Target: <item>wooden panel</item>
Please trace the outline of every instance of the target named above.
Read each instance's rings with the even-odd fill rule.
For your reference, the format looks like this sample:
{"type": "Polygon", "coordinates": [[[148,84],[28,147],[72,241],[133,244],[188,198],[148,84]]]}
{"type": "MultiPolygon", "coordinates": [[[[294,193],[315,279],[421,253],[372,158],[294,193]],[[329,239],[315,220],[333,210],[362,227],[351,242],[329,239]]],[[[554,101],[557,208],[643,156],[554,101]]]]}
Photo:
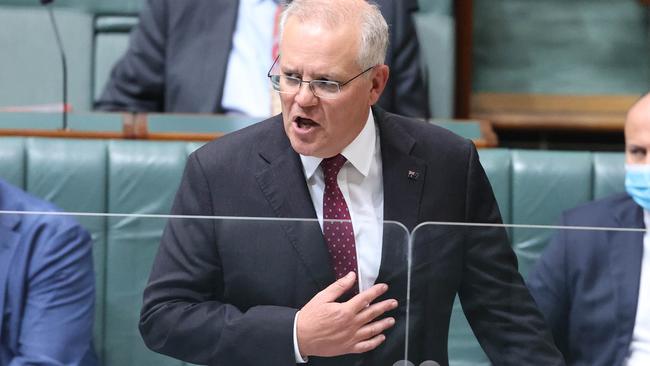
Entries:
{"type": "Polygon", "coordinates": [[[609,132],[622,131],[627,111],[640,96],[634,95],[597,95],[589,96],[567,95],[513,94],[479,93],[472,96],[471,118],[490,120],[495,129],[567,130],[609,132]]]}
{"type": "Polygon", "coordinates": [[[117,139],[128,138],[121,132],[84,131],[62,130],[23,129],[0,129],[0,136],[10,136],[33,137],[64,138],[96,139],[117,139]]]}
{"type": "MultiPolygon", "coordinates": [[[[131,114],[127,113],[122,115],[122,131],[83,130],[71,129],[64,130],[60,129],[32,128],[23,129],[17,128],[0,128],[0,136],[46,137],[59,138],[104,139],[122,139],[155,140],[197,141],[209,141],[221,137],[229,132],[219,131],[208,132],[196,131],[159,131],[151,129],[147,114],[131,114]]],[[[498,140],[491,125],[488,121],[480,120],[480,135],[472,139],[477,148],[494,147],[498,146],[498,140]]],[[[458,120],[449,120],[451,122],[458,120]]],[[[176,115],[181,117],[184,115],[176,115]]]]}
{"type": "Polygon", "coordinates": [[[473,140],[473,141],[477,148],[498,147],[499,143],[498,141],[498,137],[493,128],[491,123],[483,119],[480,123],[481,134],[481,138],[473,140]]]}

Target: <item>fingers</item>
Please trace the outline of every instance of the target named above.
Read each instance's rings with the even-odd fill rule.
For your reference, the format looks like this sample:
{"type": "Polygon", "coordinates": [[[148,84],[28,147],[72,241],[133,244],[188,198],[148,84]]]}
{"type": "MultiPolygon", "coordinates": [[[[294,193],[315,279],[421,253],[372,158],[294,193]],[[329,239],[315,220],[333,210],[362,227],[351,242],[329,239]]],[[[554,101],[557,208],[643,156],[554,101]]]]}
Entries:
{"type": "Polygon", "coordinates": [[[394,309],[398,307],[398,302],[393,299],[389,299],[369,306],[364,309],[357,315],[357,319],[361,324],[365,324],[370,322],[381,315],[389,311],[394,309]]]}
{"type": "Polygon", "coordinates": [[[379,334],[372,338],[359,342],[352,347],[351,353],[363,353],[371,351],[378,347],[380,344],[384,342],[386,338],[383,334],[379,334]]]}
{"type": "Polygon", "coordinates": [[[370,288],[358,294],[349,300],[348,299],[347,304],[353,308],[355,312],[359,312],[366,308],[371,303],[377,298],[383,294],[388,290],[388,286],[385,284],[375,284],[370,288]]]}
{"type": "Polygon", "coordinates": [[[317,294],[300,310],[296,322],[296,332],[298,344],[301,354],[317,356],[333,356],[348,353],[360,353],[367,352],[379,346],[387,338],[381,333],[395,324],[394,318],[387,318],[375,321],[376,318],[398,306],[398,302],[392,298],[375,303],[376,299],[388,290],[388,286],[384,284],[377,284],[355,296],[347,302],[337,303],[336,300],[351,289],[356,283],[356,274],[352,272],[338,280],[317,294]]]}
{"type": "Polygon", "coordinates": [[[367,324],[363,326],[357,331],[356,338],[365,341],[374,338],[379,335],[382,335],[383,332],[395,324],[395,319],[391,317],[367,324]]]}
{"type": "Polygon", "coordinates": [[[314,296],[313,300],[317,300],[319,302],[332,302],[340,297],[354,286],[356,282],[356,274],[353,272],[349,272],[346,276],[342,277],[314,296]]]}

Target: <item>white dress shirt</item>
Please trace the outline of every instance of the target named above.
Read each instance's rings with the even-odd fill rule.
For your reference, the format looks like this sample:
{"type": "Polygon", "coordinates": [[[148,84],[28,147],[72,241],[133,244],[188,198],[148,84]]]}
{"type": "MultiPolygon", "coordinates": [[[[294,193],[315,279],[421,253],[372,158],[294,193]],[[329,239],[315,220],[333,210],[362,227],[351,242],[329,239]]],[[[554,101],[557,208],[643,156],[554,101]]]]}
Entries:
{"type": "Polygon", "coordinates": [[[273,61],[272,54],[273,34],[275,19],[275,14],[278,7],[277,1],[271,0],[240,0],[238,10],[236,24],[227,66],[222,100],[214,103],[221,103],[226,113],[241,114],[257,117],[267,117],[271,115],[271,84],[267,77],[267,73],[273,61]]]}
{"type": "MultiPolygon", "coordinates": [[[[359,290],[363,291],[371,287],[376,281],[379,270],[382,252],[383,220],[383,186],[380,144],[374,118],[370,110],[365,126],[359,134],[341,153],[347,160],[338,175],[337,181],[349,210],[353,227],[357,255],[359,290]]],[[[306,181],[321,229],[323,228],[323,197],[325,186],[324,175],[320,166],[321,158],[300,155],[306,181]]],[[[303,363],[307,361],[301,357],[298,349],[296,331],[296,323],[294,319],[294,347],[296,358],[296,362],[303,363]]]]}
{"type": "MultiPolygon", "coordinates": [[[[650,365],[650,234],[647,230],[644,235],[643,244],[643,252],[639,285],[638,301],[634,328],[628,356],[623,365],[630,366],[645,366],[650,365]]],[[[650,228],[650,212],[644,209],[644,223],[646,228],[650,228]]]]}

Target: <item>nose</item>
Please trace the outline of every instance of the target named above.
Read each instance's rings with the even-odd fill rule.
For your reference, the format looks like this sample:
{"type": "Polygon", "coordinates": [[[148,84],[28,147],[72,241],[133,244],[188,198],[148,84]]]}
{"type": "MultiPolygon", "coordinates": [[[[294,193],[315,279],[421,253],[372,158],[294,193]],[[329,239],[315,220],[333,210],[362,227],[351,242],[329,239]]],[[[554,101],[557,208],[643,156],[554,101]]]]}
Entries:
{"type": "Polygon", "coordinates": [[[312,106],[318,103],[318,99],[313,92],[310,87],[309,83],[302,83],[299,88],[297,94],[296,92],[295,99],[296,103],[300,105],[301,107],[312,106]]]}

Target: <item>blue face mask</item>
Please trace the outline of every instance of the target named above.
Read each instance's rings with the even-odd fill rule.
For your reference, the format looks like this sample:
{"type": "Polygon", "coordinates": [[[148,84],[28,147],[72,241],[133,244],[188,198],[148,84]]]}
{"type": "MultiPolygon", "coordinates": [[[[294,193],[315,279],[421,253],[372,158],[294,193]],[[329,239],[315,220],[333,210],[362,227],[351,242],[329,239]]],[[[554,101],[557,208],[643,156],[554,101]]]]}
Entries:
{"type": "Polygon", "coordinates": [[[634,201],[646,210],[650,210],[650,164],[626,164],[625,169],[626,169],[625,186],[627,193],[632,197],[634,201]]]}

